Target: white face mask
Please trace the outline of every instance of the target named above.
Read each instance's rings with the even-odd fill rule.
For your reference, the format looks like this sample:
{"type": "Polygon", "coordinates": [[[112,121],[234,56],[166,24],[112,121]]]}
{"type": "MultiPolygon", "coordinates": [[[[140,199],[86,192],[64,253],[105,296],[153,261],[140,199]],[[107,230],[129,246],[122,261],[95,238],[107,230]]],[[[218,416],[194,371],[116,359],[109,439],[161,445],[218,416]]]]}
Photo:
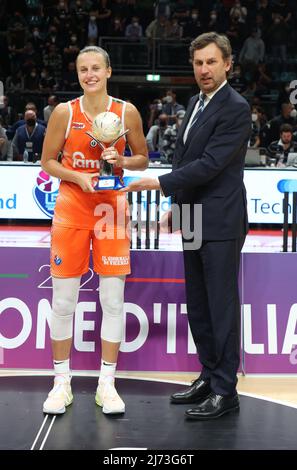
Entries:
{"type": "Polygon", "coordinates": [[[297,115],[297,110],[295,109],[293,109],[290,113],[290,117],[295,118],[297,115]]]}
{"type": "Polygon", "coordinates": [[[92,21],[96,21],[96,16],[90,16],[90,20],[92,21]]]}
{"type": "Polygon", "coordinates": [[[167,96],[166,99],[167,103],[172,103],[173,99],[172,96],[167,96]]]}
{"type": "Polygon", "coordinates": [[[192,14],[192,19],[195,20],[199,17],[198,16],[197,14],[192,14]]]}
{"type": "Polygon", "coordinates": [[[161,110],[162,108],[162,103],[157,103],[157,110],[161,110]]]}
{"type": "Polygon", "coordinates": [[[259,116],[255,113],[252,113],[251,117],[253,122],[257,121],[258,117],[259,116]]]}

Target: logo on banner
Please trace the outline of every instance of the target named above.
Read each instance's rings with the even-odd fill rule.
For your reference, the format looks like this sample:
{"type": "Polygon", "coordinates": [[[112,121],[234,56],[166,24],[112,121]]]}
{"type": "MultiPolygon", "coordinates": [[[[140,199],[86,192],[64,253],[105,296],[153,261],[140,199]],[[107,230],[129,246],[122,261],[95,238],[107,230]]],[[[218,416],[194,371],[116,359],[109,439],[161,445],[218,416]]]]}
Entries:
{"type": "Polygon", "coordinates": [[[36,203],[42,212],[51,218],[53,217],[56,200],[58,193],[58,183],[53,181],[50,175],[49,175],[41,169],[36,179],[36,184],[33,190],[33,196],[36,203]]]}

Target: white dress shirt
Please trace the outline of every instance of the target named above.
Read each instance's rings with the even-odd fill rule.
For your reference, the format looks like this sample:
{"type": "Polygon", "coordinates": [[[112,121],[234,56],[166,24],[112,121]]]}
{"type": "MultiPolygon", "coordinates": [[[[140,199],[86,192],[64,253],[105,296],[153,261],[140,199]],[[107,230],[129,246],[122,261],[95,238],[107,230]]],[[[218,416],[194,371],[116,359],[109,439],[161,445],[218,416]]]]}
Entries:
{"type": "MultiPolygon", "coordinates": [[[[202,93],[200,90],[199,98],[194,108],[183,135],[183,142],[185,143],[188,136],[189,131],[193,120],[198,110],[200,95],[201,97],[202,93]]],[[[217,92],[227,83],[226,79],[216,90],[210,93],[206,94],[205,93],[206,97],[204,100],[204,106],[203,111],[217,92]]]]}

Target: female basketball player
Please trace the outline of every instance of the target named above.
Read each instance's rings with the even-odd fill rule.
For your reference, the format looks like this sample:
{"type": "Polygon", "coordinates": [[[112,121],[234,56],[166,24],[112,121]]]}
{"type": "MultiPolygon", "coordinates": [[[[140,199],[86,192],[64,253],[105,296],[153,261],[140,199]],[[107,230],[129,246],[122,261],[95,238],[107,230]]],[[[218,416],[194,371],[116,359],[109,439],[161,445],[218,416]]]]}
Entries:
{"type": "Polygon", "coordinates": [[[117,213],[125,214],[127,206],[125,194],[114,190],[94,191],[94,178],[99,175],[99,158],[106,160],[113,165],[115,174],[121,175],[124,169],[135,170],[144,170],[148,164],[147,149],[140,116],[133,104],[109,96],[107,92],[107,82],[111,75],[110,58],[105,50],[94,46],[89,46],[81,50],[77,58],[77,70],[79,81],[84,93],[81,97],[68,102],[59,104],[54,110],[50,118],[45,138],[42,156],[42,168],[51,175],[61,179],[60,187],[53,220],[51,244],[51,271],[53,282],[52,314],[50,327],[55,375],[54,386],[43,405],[43,412],[61,415],[72,401],[71,382],[69,360],[72,341],[73,317],[78,298],[81,276],[88,271],[91,243],[94,269],[100,276],[100,301],[103,314],[101,329],[101,345],[102,349],[101,368],[95,400],[105,413],[124,413],[125,405],[115,389],[114,381],[117,359],[123,331],[123,308],[125,276],[130,273],[129,241],[125,223],[117,223],[117,213]],[[132,157],[123,157],[126,142],[124,136],[113,146],[102,151],[99,145],[87,135],[86,131],[91,132],[92,122],[96,115],[105,111],[115,112],[122,119],[123,129],[129,129],[127,140],[132,152],[132,157]],[[110,216],[106,224],[100,224],[100,215],[106,214],[106,207],[110,216]],[[61,162],[56,158],[62,150],[61,162]]]}

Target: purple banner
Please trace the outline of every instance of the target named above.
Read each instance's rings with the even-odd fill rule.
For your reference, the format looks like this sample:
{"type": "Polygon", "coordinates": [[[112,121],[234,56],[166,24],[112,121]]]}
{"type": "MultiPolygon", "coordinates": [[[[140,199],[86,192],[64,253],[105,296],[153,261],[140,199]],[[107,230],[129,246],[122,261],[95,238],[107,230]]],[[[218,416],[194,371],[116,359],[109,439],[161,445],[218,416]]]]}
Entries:
{"type": "MultiPolygon", "coordinates": [[[[132,252],[133,274],[127,278],[125,293],[125,338],[122,343],[118,366],[118,370],[131,370],[194,371],[200,368],[192,338],[187,325],[182,253],[152,252],[137,252],[132,252]]],[[[49,317],[52,292],[52,284],[48,264],[49,250],[37,248],[0,248],[1,267],[0,328],[0,348],[2,345],[2,368],[52,368],[49,333],[47,321],[49,317]]],[[[73,370],[98,370],[100,358],[100,335],[101,313],[98,295],[98,276],[91,270],[82,278],[79,299],[74,322],[74,341],[71,361],[73,370]]]]}
{"type": "Polygon", "coordinates": [[[297,373],[297,292],[296,288],[297,270],[297,253],[244,253],[242,266],[244,282],[242,295],[243,303],[243,326],[244,332],[243,339],[245,370],[250,373],[297,373]]]}
{"type": "MultiPolygon", "coordinates": [[[[187,322],[182,252],[134,251],[132,255],[132,275],[127,278],[125,293],[125,337],[122,343],[118,370],[161,371],[198,371],[200,367],[187,322]]],[[[245,253],[242,257],[242,278],[240,282],[242,289],[243,335],[242,342],[244,350],[243,358],[245,373],[296,373],[297,355],[297,318],[296,285],[297,271],[296,254],[274,253],[255,254],[245,253]]],[[[42,248],[0,248],[0,368],[52,369],[52,363],[48,324],[51,306],[52,284],[49,268],[49,250],[42,248]]],[[[98,370],[100,359],[100,335],[101,313],[98,294],[98,277],[91,269],[82,279],[79,299],[74,320],[74,339],[71,361],[73,370],[98,370]]]]}

